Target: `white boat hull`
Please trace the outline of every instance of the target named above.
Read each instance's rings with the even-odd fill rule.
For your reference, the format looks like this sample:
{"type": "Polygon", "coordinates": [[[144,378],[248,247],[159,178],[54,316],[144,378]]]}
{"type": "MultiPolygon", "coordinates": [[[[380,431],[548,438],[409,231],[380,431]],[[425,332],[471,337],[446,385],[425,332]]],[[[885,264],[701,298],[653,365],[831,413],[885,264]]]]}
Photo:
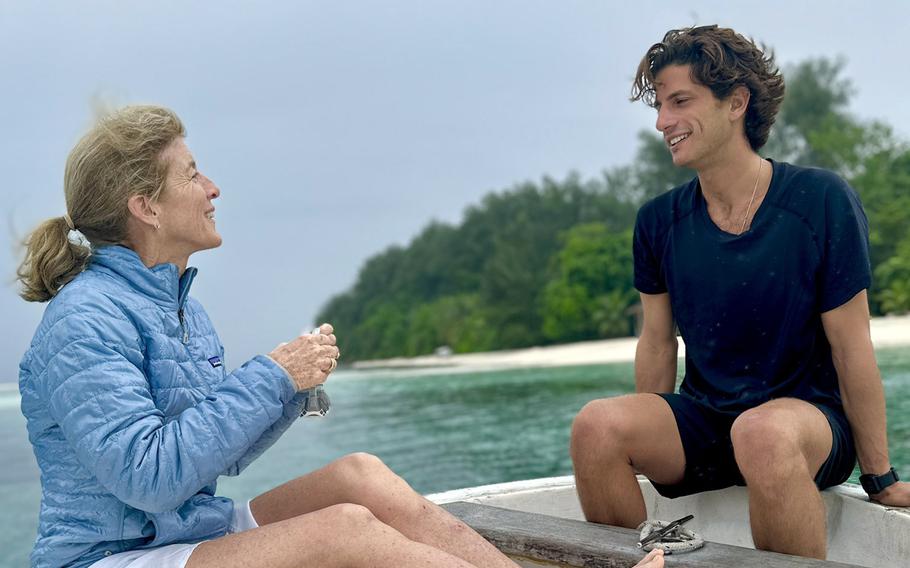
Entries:
{"type": "MultiPolygon", "coordinates": [[[[910,564],[910,509],[884,507],[869,501],[860,487],[849,483],[821,492],[827,508],[828,560],[878,568],[907,568],[910,564]]],[[[675,499],[660,497],[645,477],[638,477],[648,512],[648,518],[671,520],[690,514],[696,517],[685,526],[699,533],[707,541],[746,547],[754,547],[749,529],[747,492],[745,488],[736,487],[675,499]]],[[[579,520],[584,520],[578,501],[572,475],[468,488],[430,495],[429,499],[439,504],[466,501],[521,511],[579,520]]]]}

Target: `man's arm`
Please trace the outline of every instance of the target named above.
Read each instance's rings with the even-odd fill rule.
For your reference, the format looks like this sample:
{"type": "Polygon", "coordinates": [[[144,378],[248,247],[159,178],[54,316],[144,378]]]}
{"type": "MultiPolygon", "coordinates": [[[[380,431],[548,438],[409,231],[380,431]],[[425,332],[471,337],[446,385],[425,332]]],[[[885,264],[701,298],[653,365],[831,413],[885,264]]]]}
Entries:
{"type": "Polygon", "coordinates": [[[636,392],[673,392],[676,382],[678,342],[676,337],[672,312],[668,293],[654,295],[640,293],[643,311],[643,328],[636,348],[635,365],[636,392]]]}
{"type": "MultiPolygon", "coordinates": [[[[877,475],[887,473],[891,466],[888,451],[884,392],[872,345],[869,327],[869,314],[866,291],[863,290],[846,303],[821,315],[823,326],[832,350],[833,361],[837,372],[844,408],[851,427],[860,465],[862,472],[877,475]]],[[[899,482],[871,497],[883,504],[897,506],[910,506],[910,483],[899,482]]]]}

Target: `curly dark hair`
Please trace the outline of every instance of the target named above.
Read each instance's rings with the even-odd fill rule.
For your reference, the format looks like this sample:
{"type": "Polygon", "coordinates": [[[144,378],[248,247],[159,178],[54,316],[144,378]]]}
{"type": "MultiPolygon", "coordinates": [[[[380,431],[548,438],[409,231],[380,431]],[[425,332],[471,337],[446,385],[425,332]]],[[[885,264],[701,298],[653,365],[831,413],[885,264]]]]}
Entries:
{"type": "Polygon", "coordinates": [[[690,65],[692,80],[709,88],[718,100],[726,99],[737,87],[744,86],[751,92],[745,119],[745,134],[753,150],[757,151],[767,142],[770,130],[784,97],[784,80],[774,61],[773,53],[763,45],[759,48],[754,42],[728,28],[719,28],[716,24],[672,30],[666,33],[662,41],[651,46],[639,64],[632,89],[632,101],[642,100],[650,106],[655,107],[654,77],[665,67],[671,65],[690,65]]]}

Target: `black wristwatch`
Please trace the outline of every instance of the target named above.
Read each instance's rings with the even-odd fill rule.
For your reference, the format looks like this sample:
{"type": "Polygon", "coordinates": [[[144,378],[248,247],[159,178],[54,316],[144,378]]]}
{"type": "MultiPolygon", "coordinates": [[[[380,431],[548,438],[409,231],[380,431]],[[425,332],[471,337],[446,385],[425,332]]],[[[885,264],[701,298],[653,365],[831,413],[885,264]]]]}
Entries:
{"type": "Polygon", "coordinates": [[[886,473],[881,475],[865,474],[860,476],[859,480],[865,492],[870,496],[881,492],[899,480],[898,475],[893,467],[886,473]]]}

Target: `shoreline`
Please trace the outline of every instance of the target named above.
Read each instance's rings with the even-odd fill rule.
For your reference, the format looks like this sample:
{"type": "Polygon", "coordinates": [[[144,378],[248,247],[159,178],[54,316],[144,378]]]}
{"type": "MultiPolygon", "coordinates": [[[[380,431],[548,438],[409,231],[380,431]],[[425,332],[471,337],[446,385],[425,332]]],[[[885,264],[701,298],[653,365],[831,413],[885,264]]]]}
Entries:
{"type": "MultiPolygon", "coordinates": [[[[634,361],[637,337],[626,337],[520,349],[463,354],[419,356],[360,361],[351,364],[348,368],[353,370],[428,369],[468,370],[589,365],[630,362],[634,361]]],[[[898,316],[887,316],[870,319],[870,328],[873,345],[876,349],[889,347],[910,346],[910,314],[898,316]]],[[[680,337],[679,358],[685,355],[685,345],[680,337]]]]}

